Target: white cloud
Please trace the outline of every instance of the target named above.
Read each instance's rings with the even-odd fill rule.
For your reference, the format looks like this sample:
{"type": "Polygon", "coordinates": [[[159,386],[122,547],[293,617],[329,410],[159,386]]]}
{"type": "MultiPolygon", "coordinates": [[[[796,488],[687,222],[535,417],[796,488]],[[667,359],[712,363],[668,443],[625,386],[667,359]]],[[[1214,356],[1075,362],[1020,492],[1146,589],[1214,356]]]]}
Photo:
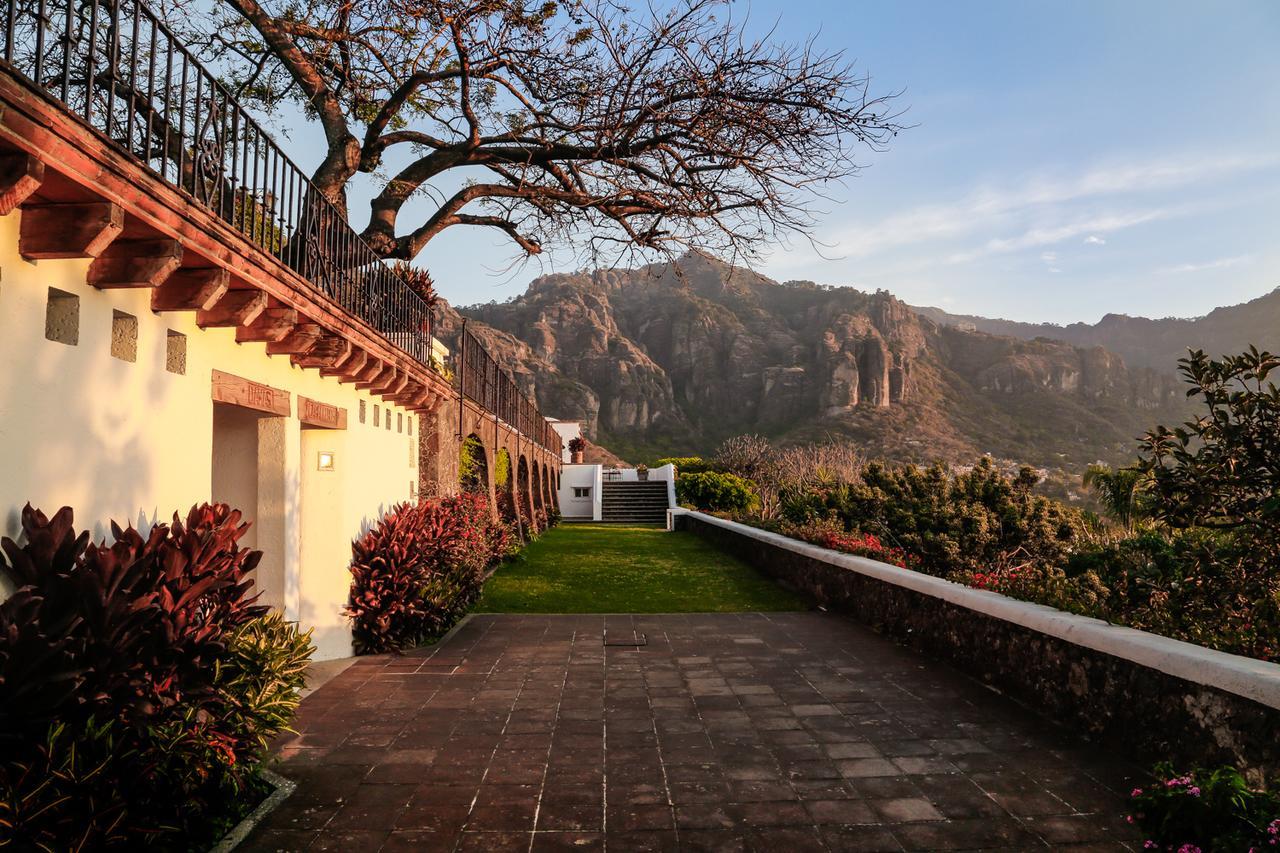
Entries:
{"type": "Polygon", "coordinates": [[[1089,233],[1107,233],[1186,213],[1187,208],[1155,208],[1086,218],[1058,225],[1031,228],[1016,237],[991,239],[980,249],[953,254],[949,259],[951,263],[964,263],[987,255],[1005,253],[1055,244],[1089,233]]]}
{"type": "Polygon", "coordinates": [[[1158,274],[1181,274],[1228,268],[1243,264],[1247,264],[1253,260],[1253,255],[1241,255],[1239,256],[1226,257],[1202,263],[1189,263],[1157,269],[1158,274]]]}
{"type": "Polygon", "coordinates": [[[1084,239],[1083,243],[1087,245],[1105,245],[1107,241],[1105,238],[1095,234],[1091,234],[1084,239]]]}
{"type": "Polygon", "coordinates": [[[1041,254],[1041,260],[1050,264],[1056,261],[1058,257],[1057,253],[1052,251],[1046,251],[1041,254]]]}
{"type": "MultiPolygon", "coordinates": [[[[847,224],[828,238],[833,255],[853,258],[875,254],[894,247],[929,242],[1009,226],[1008,220],[1025,217],[1035,212],[1053,212],[1054,207],[1086,199],[1174,189],[1241,172],[1246,172],[1280,164],[1280,154],[1238,154],[1219,158],[1187,156],[1115,166],[1095,168],[1069,178],[1034,176],[1015,186],[977,188],[953,203],[919,206],[869,224],[847,224]]],[[[1106,238],[1092,233],[1084,242],[1102,246],[1106,238]]],[[[1089,233],[1073,228],[1071,236],[1089,233]]]]}

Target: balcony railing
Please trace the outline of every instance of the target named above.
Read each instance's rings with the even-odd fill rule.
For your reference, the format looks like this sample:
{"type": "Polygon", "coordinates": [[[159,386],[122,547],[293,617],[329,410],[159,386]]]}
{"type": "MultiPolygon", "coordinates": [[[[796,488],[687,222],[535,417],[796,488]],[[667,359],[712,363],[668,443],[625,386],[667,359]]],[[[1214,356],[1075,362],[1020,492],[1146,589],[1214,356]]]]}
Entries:
{"type": "MultiPolygon", "coordinates": [[[[322,193],[207,68],[141,0],[1,0],[3,58],[10,70],[65,106],[160,179],[188,195],[266,253],[273,256],[426,367],[431,367],[435,312],[350,226],[343,212],[322,193]]],[[[532,403],[517,393],[519,405],[534,412],[526,434],[538,441],[550,428],[532,403]]]]}
{"type": "Polygon", "coordinates": [[[261,249],[281,261],[420,362],[428,363],[435,322],[429,306],[351,229],[341,211],[321,193],[264,130],[147,6],[135,0],[5,0],[3,56],[11,69],[57,100],[167,183],[183,191],[261,249]]]}
{"type": "Polygon", "coordinates": [[[500,366],[480,341],[467,327],[464,321],[455,350],[455,371],[462,394],[510,425],[539,445],[559,456],[561,452],[561,437],[541,414],[537,408],[519,389],[511,375],[500,366]]]}

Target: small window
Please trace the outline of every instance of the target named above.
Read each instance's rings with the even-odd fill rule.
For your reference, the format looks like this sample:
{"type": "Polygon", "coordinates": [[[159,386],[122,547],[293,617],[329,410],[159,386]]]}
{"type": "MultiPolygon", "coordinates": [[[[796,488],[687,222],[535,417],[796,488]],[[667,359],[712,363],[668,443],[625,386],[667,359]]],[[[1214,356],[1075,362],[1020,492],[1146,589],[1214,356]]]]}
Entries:
{"type": "Polygon", "coordinates": [[[187,335],[168,329],[166,344],[166,370],[174,374],[185,375],[186,371],[187,349],[187,335]]]}
{"type": "Polygon", "coordinates": [[[573,496],[576,498],[589,498],[591,495],[591,487],[573,487],[573,496]]]}
{"type": "Polygon", "coordinates": [[[402,434],[403,430],[403,413],[397,412],[397,432],[402,434]]]}
{"type": "Polygon", "coordinates": [[[46,315],[46,326],[45,335],[48,340],[73,346],[78,345],[79,319],[79,296],[51,287],[49,291],[46,315]]]}
{"type": "Polygon", "coordinates": [[[136,362],[137,351],[138,322],[136,316],[117,310],[113,310],[111,342],[111,355],[115,358],[128,362],[136,362]]]}
{"type": "Polygon", "coordinates": [[[387,431],[391,431],[392,420],[391,415],[391,411],[387,410],[385,414],[385,428],[387,431]]]}
{"type": "Polygon", "coordinates": [[[375,428],[380,426],[380,406],[375,404],[373,407],[373,425],[375,428]]]}
{"type": "Polygon", "coordinates": [[[359,423],[366,423],[366,414],[367,404],[365,400],[360,400],[358,408],[359,412],[359,423]]]}
{"type": "Polygon", "coordinates": [[[413,427],[414,419],[412,415],[408,420],[407,429],[408,435],[413,436],[413,427]]]}

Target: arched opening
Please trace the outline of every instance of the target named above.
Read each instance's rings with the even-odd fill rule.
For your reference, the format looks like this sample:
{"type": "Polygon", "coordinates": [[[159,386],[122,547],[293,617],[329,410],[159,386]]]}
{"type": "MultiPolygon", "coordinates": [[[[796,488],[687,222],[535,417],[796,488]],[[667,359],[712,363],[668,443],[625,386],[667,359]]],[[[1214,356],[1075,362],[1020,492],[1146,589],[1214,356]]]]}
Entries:
{"type": "Polygon", "coordinates": [[[470,434],[462,442],[459,455],[459,486],[464,491],[488,495],[489,474],[488,461],[482,440],[476,434],[470,434]]]}
{"type": "Polygon", "coordinates": [[[514,523],[518,520],[516,502],[514,490],[515,486],[510,453],[506,448],[500,448],[495,455],[494,477],[495,493],[495,499],[500,518],[506,523],[514,523]]]}
{"type": "Polygon", "coordinates": [[[516,501],[518,510],[521,516],[527,523],[532,524],[533,512],[531,493],[530,470],[528,460],[522,455],[519,459],[517,467],[517,480],[516,501]]]}
{"type": "Polygon", "coordinates": [[[531,502],[534,509],[535,513],[540,512],[545,510],[541,476],[541,469],[537,462],[533,461],[531,464],[532,477],[531,482],[531,502]]]}
{"type": "Polygon", "coordinates": [[[544,467],[544,491],[546,503],[546,508],[549,515],[558,512],[558,498],[557,491],[553,486],[555,476],[555,472],[549,467],[544,467]]]}

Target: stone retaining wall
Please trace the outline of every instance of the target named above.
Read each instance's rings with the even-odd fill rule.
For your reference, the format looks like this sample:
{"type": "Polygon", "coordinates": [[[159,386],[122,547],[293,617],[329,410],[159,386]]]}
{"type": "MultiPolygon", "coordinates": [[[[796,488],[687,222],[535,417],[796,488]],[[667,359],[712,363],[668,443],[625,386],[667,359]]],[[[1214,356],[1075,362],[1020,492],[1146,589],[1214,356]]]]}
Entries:
{"type": "Polygon", "coordinates": [[[1182,766],[1233,764],[1244,770],[1255,784],[1280,784],[1280,666],[1228,654],[975,589],[875,561],[839,553],[701,513],[672,510],[673,527],[694,532],[831,610],[846,612],[872,628],[954,666],[1099,741],[1112,744],[1142,762],[1169,759],[1182,766]]]}

